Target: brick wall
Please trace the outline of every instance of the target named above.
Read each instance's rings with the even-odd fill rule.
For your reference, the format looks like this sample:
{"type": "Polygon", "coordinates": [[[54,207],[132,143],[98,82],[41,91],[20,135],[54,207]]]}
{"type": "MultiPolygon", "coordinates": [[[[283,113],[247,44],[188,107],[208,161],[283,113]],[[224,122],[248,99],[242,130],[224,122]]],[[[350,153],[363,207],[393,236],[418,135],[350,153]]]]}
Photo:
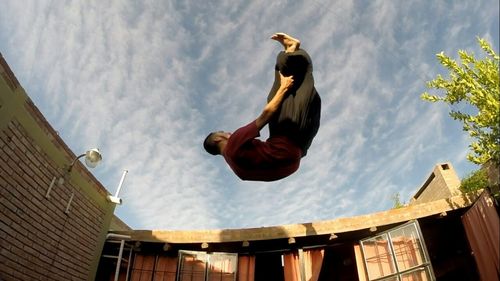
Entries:
{"type": "Polygon", "coordinates": [[[460,180],[455,171],[451,163],[443,163],[435,166],[432,172],[426,181],[418,191],[413,197],[410,202],[410,204],[417,204],[431,202],[436,200],[449,198],[456,195],[460,194],[459,188],[460,184],[460,180]]]}
{"type": "Polygon", "coordinates": [[[106,201],[107,191],[80,162],[76,162],[70,174],[66,174],[64,183],[58,185],[58,179],[64,176],[66,167],[76,156],[62,140],[27,96],[0,53],[0,280],[93,280],[114,209],[114,204],[106,201]],[[55,182],[48,197],[47,192],[53,180],[55,182]],[[71,204],[68,209],[69,200],[71,204]]]}
{"type": "Polygon", "coordinates": [[[103,223],[104,211],[91,200],[77,187],[68,182],[61,185],[56,184],[50,194],[50,198],[45,197],[48,188],[54,176],[62,174],[59,169],[50,164],[50,159],[39,150],[17,121],[13,120],[6,129],[0,132],[0,196],[0,274],[4,280],[85,280],[89,274],[90,264],[97,246],[95,239],[99,234],[103,223]],[[68,214],[65,212],[70,198],[74,194],[68,214]]]}
{"type": "Polygon", "coordinates": [[[490,187],[496,187],[496,191],[498,192],[498,188],[500,183],[500,167],[491,160],[489,160],[489,161],[482,165],[481,169],[483,169],[486,171],[490,187]]]}

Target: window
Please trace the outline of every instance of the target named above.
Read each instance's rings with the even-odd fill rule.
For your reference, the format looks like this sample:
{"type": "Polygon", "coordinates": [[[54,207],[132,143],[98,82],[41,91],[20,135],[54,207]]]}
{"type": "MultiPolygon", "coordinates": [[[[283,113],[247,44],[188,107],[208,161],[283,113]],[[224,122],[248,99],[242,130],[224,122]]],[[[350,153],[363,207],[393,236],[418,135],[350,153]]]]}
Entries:
{"type": "Polygon", "coordinates": [[[428,256],[418,223],[414,221],[367,239],[361,240],[361,243],[365,266],[369,280],[398,281],[426,281],[435,280],[431,265],[428,256]]]}
{"type": "Polygon", "coordinates": [[[189,251],[179,251],[179,263],[177,279],[179,281],[236,281],[237,254],[225,253],[212,253],[189,251]]]}
{"type": "Polygon", "coordinates": [[[448,164],[442,164],[441,167],[443,170],[447,170],[450,169],[448,164]]]}

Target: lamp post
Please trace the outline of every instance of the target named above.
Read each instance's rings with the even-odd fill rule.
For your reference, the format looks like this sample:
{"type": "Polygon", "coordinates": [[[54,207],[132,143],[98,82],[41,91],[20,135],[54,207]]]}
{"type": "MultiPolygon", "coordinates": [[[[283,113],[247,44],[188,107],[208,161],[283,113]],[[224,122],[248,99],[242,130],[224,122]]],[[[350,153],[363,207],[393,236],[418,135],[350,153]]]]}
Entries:
{"type": "MultiPolygon", "coordinates": [[[[80,155],[75,158],[68,167],[67,169],[64,169],[64,176],[59,178],[58,183],[60,185],[64,184],[65,180],[69,175],[74,165],[77,161],[79,159],[85,156],[85,164],[90,168],[95,168],[99,163],[102,159],[102,156],[100,152],[97,148],[94,148],[87,150],[86,153],[80,155]]],[[[54,177],[46,193],[46,198],[50,198],[50,193],[56,180],[56,177],[54,177]]]]}
{"type": "MultiPolygon", "coordinates": [[[[85,164],[90,168],[95,168],[102,159],[102,156],[97,148],[92,148],[94,149],[87,150],[86,153],[80,155],[73,160],[64,176],[66,178],[70,173],[73,167],[77,160],[84,156],[85,156],[85,164]]],[[[67,215],[70,211],[70,207],[73,200],[74,194],[74,192],[72,192],[71,196],[67,204],[65,212],[67,215]]],[[[60,178],[60,182],[64,183],[64,178],[60,178]]]]}
{"type": "Polygon", "coordinates": [[[71,172],[72,167],[73,167],[77,160],[85,156],[85,164],[90,168],[95,168],[99,163],[102,159],[102,156],[97,148],[93,148],[80,155],[72,161],[72,162],[68,168],[67,173],[71,172]]]}

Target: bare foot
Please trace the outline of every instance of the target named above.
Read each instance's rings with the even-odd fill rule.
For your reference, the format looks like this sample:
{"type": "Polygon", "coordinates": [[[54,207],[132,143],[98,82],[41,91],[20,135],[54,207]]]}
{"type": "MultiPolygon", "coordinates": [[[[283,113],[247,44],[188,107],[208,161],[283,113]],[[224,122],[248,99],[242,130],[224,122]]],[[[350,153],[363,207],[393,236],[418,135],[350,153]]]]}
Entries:
{"type": "Polygon", "coordinates": [[[285,33],[279,32],[272,35],[271,38],[272,39],[277,41],[283,45],[285,49],[285,52],[293,52],[299,49],[300,45],[300,40],[297,39],[285,33]]]}

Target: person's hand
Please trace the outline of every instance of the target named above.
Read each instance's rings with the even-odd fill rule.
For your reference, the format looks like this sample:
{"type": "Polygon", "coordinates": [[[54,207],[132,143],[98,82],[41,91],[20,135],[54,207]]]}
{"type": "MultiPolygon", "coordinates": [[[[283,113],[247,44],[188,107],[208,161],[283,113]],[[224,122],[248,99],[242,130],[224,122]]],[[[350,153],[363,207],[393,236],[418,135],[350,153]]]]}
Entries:
{"type": "Polygon", "coordinates": [[[280,87],[284,89],[288,89],[293,85],[294,79],[293,81],[293,76],[286,76],[288,77],[283,76],[280,72],[280,87]]]}
{"type": "Polygon", "coordinates": [[[284,77],[280,72],[280,86],[273,98],[266,104],[261,114],[255,121],[255,123],[259,131],[268,123],[273,115],[280,107],[283,101],[286,96],[286,94],[289,89],[293,84],[293,76],[284,77]]]}

